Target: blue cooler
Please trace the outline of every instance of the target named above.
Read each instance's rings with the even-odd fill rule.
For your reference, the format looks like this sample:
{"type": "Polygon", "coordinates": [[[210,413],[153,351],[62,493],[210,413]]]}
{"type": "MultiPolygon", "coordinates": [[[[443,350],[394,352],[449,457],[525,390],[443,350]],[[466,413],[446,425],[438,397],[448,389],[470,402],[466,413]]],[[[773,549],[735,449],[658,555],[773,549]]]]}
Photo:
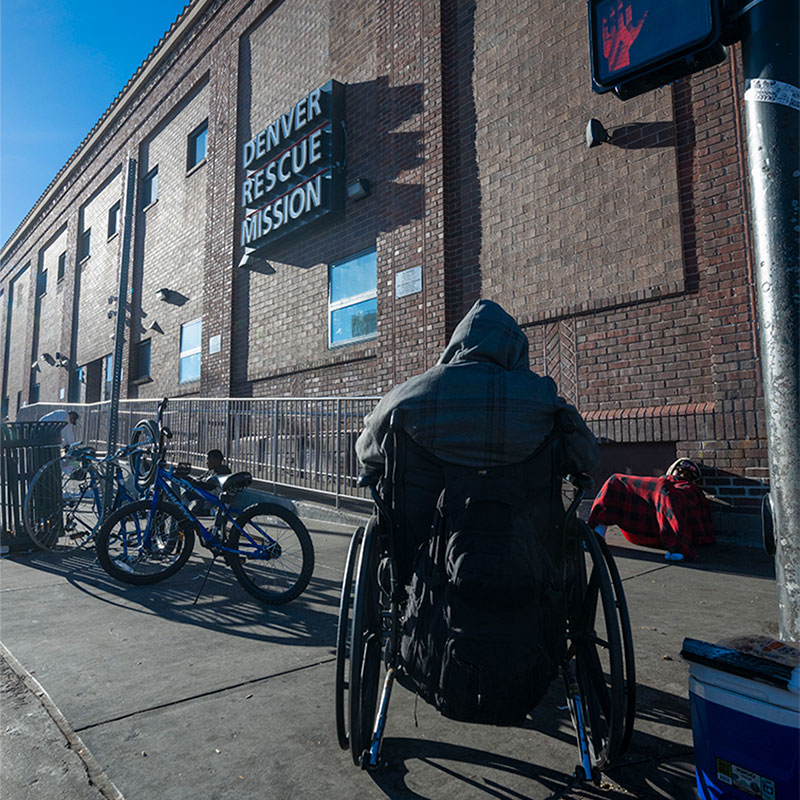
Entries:
{"type": "Polygon", "coordinates": [[[698,796],[703,800],[798,800],[800,796],[800,669],[777,661],[692,639],[685,639],[681,655],[689,664],[689,688],[698,796]]]}

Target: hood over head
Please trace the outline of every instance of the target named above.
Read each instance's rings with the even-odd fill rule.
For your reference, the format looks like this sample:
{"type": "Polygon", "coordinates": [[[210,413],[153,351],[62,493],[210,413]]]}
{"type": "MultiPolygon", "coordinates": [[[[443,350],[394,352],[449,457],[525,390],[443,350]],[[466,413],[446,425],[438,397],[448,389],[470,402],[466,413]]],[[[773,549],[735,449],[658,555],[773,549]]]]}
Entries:
{"type": "Polygon", "coordinates": [[[439,360],[438,364],[449,364],[466,361],[478,361],[494,363],[508,370],[529,369],[528,340],[514,319],[495,302],[480,298],[467,313],[455,329],[448,344],[439,360]]]}

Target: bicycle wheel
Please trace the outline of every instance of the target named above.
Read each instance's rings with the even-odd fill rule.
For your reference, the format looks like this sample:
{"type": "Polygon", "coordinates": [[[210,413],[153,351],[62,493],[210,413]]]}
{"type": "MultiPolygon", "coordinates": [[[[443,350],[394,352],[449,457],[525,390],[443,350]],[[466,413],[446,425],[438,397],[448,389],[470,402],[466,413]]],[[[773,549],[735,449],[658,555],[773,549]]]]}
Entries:
{"type": "Polygon", "coordinates": [[[581,723],[586,734],[593,771],[602,769],[618,756],[625,732],[626,700],[624,655],[619,620],[611,577],[596,534],[582,522],[578,553],[573,554],[571,598],[568,614],[568,639],[567,670],[576,677],[583,713],[579,716],[575,707],[575,698],[568,692],[569,709],[577,732],[581,723]],[[591,567],[587,577],[586,563],[587,556],[591,567]]]}
{"type": "Polygon", "coordinates": [[[382,619],[378,578],[378,545],[377,524],[374,516],[368,524],[360,550],[356,574],[350,642],[349,694],[350,728],[350,750],[355,765],[362,766],[364,753],[371,741],[376,714],[381,670],[382,632],[382,619]]]}
{"type": "Polygon", "coordinates": [[[62,456],[46,463],[36,473],[29,486],[23,505],[23,522],[29,537],[41,550],[52,551],[83,547],[93,539],[101,517],[102,482],[92,468],[80,460],[69,456],[62,456]]]}
{"type": "Polygon", "coordinates": [[[310,535],[300,519],[292,511],[273,503],[261,503],[245,509],[236,519],[230,529],[226,546],[236,552],[226,552],[225,557],[237,580],[247,592],[265,604],[274,605],[284,604],[299,596],[309,583],[314,568],[314,550],[310,535]]]}
{"type": "Polygon", "coordinates": [[[349,684],[345,679],[347,663],[350,652],[350,611],[353,602],[355,566],[364,532],[363,525],[355,531],[351,540],[348,552],[342,584],[338,619],[335,676],[335,708],[337,735],[340,746],[343,750],[349,749],[350,737],[346,709],[346,693],[349,689],[349,684]]]}
{"type": "Polygon", "coordinates": [[[159,439],[159,428],[156,422],[149,420],[140,420],[131,431],[130,446],[137,448],[129,454],[129,463],[135,484],[138,490],[143,491],[154,483],[157,471],[159,439]]]}
{"type": "Polygon", "coordinates": [[[126,505],[111,514],[99,529],[96,539],[97,558],[106,572],[117,580],[134,585],[144,585],[156,583],[176,573],[185,563],[191,554],[194,544],[194,526],[178,506],[159,500],[152,514],[152,501],[144,500],[126,505]]]}

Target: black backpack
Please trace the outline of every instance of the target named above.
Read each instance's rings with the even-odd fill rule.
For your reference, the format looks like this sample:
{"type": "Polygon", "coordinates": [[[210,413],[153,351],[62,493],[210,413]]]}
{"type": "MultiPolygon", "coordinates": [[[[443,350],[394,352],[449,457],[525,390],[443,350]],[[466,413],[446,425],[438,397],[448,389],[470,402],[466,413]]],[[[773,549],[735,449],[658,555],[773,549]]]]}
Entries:
{"type": "Polygon", "coordinates": [[[411,679],[421,696],[447,717],[463,721],[493,724],[518,724],[538,704],[555,675],[563,655],[565,623],[561,541],[563,514],[558,491],[549,468],[542,475],[542,463],[552,466],[545,452],[545,459],[533,457],[523,464],[484,470],[445,466],[445,487],[440,496],[429,540],[417,551],[401,633],[400,651],[402,669],[411,679]]]}

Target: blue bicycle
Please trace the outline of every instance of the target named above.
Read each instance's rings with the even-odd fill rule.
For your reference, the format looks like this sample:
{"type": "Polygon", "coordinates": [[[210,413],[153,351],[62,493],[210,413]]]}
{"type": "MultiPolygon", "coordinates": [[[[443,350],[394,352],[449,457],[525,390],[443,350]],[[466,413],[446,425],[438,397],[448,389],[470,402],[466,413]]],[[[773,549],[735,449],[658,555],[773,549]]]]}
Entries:
{"type": "Polygon", "coordinates": [[[109,516],[98,531],[96,545],[98,560],[109,575],[123,582],[136,585],[153,584],[177,573],[191,556],[196,536],[215,557],[222,555],[244,590],[267,605],[282,605],[299,596],[309,584],[314,564],[314,549],[309,533],[297,515],[281,505],[270,502],[257,503],[240,511],[231,505],[234,495],[251,483],[252,477],[247,471],[216,477],[212,483],[200,484],[189,477],[190,465],[167,466],[165,442],[171,435],[168,429],[159,425],[158,447],[153,470],[148,459],[147,470],[152,476],[152,493],[149,499],[125,505],[109,516]],[[190,500],[213,512],[210,528],[203,523],[190,500]]]}
{"type": "Polygon", "coordinates": [[[81,548],[91,543],[100,527],[106,470],[109,463],[114,465],[114,490],[112,510],[137,500],[139,496],[131,481],[127,482],[122,467],[123,461],[136,451],[137,447],[126,447],[105,458],[98,457],[92,448],[75,444],[66,454],[48,462],[39,469],[31,481],[23,505],[23,521],[29,537],[42,550],[51,551],[81,548]]]}

